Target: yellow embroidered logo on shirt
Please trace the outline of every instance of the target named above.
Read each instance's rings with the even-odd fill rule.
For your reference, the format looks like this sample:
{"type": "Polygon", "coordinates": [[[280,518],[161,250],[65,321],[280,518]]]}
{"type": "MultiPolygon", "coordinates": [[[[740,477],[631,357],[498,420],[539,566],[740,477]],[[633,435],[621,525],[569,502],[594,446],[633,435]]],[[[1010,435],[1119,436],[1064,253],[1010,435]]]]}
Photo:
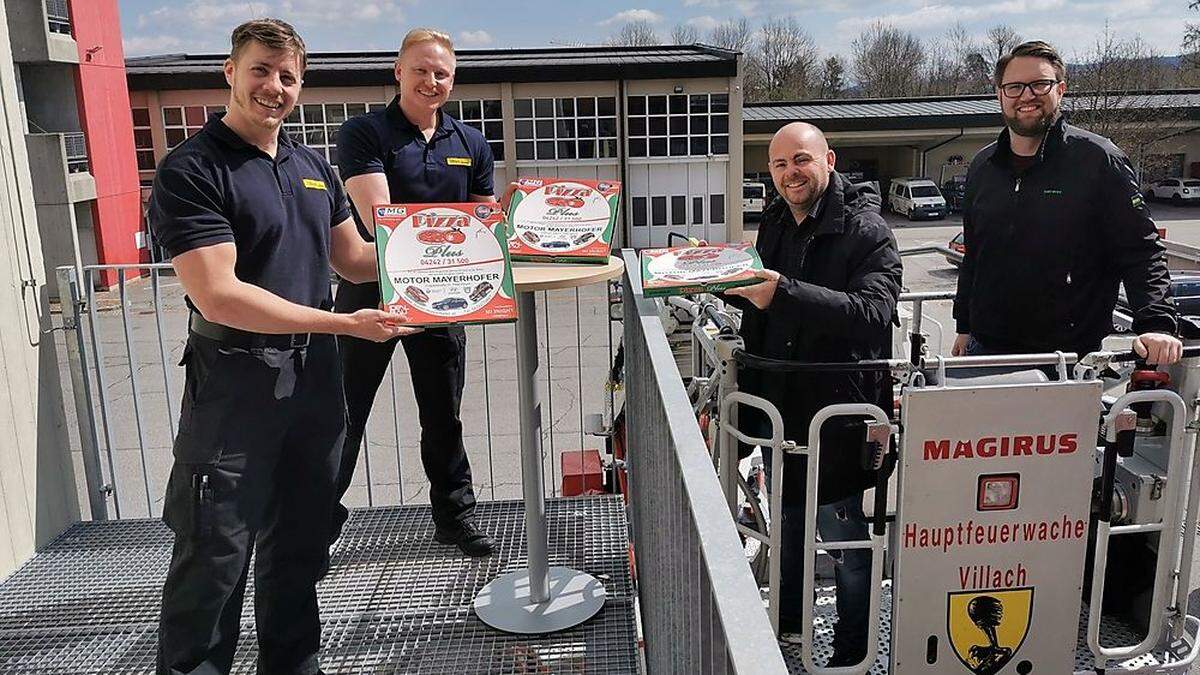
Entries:
{"type": "Polygon", "coordinates": [[[462,166],[469,167],[473,164],[471,158],[467,157],[447,157],[447,164],[453,166],[462,166]]]}
{"type": "Polygon", "coordinates": [[[326,190],[327,188],[324,181],[310,178],[306,178],[302,180],[305,188],[319,190],[326,190]]]}

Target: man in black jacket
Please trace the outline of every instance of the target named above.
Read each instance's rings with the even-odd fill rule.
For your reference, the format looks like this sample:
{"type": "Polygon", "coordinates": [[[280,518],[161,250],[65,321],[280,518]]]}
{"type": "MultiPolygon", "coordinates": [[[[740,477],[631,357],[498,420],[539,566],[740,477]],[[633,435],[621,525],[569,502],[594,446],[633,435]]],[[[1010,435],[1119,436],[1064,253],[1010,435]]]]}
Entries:
{"type": "Polygon", "coordinates": [[[965,255],[960,271],[954,311],[958,335],[953,348],[953,355],[1063,351],[1085,354],[1100,348],[1102,339],[1110,332],[1119,283],[1123,283],[1133,313],[1134,349],[1153,365],[1178,361],[1182,346],[1176,336],[1176,311],[1171,299],[1165,253],[1127,157],[1107,139],[1067,124],[1059,111],[1066,88],[1064,63],[1054,49],[1044,42],[1026,42],[998,61],[995,73],[996,90],[1006,127],[997,141],[976,155],[969,170],[964,208],[965,255]]]}
{"type": "MultiPolygon", "coordinates": [[[[852,185],[834,170],[835,156],[819,128],[799,122],[788,125],[775,134],[769,149],[769,167],[779,196],[763,213],[756,244],[764,265],[764,283],[727,292],[744,311],[741,333],[748,353],[768,358],[824,362],[890,358],[892,326],[903,273],[895,239],[879,213],[880,197],[871,185],[852,185]]],[[[786,438],[806,442],[810,420],[821,408],[836,403],[869,402],[891,412],[893,396],[891,379],[886,373],[784,373],[745,369],[739,375],[739,388],[774,402],[784,418],[786,438]]],[[[873,478],[859,463],[864,431],[861,422],[837,417],[822,428],[817,525],[824,541],[868,538],[862,510],[862,494],[873,478]]],[[[780,630],[785,639],[806,630],[799,618],[805,583],[802,573],[805,481],[803,458],[788,457],[783,488],[780,630]]],[[[870,552],[849,551],[834,555],[839,621],[835,630],[833,666],[856,664],[865,653],[869,591],[870,552]]],[[[748,425],[762,425],[766,420],[746,419],[748,425]]]]}

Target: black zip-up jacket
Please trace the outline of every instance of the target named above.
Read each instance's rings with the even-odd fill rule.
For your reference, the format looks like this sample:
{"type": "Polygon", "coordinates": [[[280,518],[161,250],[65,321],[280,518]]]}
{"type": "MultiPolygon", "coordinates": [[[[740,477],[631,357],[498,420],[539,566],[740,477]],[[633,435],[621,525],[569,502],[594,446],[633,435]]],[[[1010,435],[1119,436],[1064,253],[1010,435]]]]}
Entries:
{"type": "MultiPolygon", "coordinates": [[[[777,198],[763,213],[755,245],[765,266],[782,274],[774,298],[766,310],[758,310],[747,302],[734,302],[744,310],[741,332],[748,353],[771,358],[809,361],[840,362],[891,357],[891,330],[902,279],[902,269],[895,238],[879,213],[880,196],[871,184],[852,185],[835,171],[821,201],[818,214],[798,226],[784,201],[777,198]]],[[[786,373],[739,369],[739,389],[771,400],[779,408],[785,424],[786,438],[806,445],[810,420],[821,408],[835,403],[870,402],[891,413],[893,402],[892,381],[887,373],[786,373]]],[[[860,468],[863,426],[841,417],[826,424],[822,437],[818,498],[821,504],[839,500],[872,484],[872,474],[860,468]]],[[[785,499],[803,499],[803,463],[789,458],[785,475],[785,499]]]]}
{"type": "Polygon", "coordinates": [[[1177,333],[1177,313],[1170,295],[1165,253],[1127,157],[1107,139],[1070,125],[1060,116],[1045,136],[1034,163],[1020,177],[1012,170],[1008,129],[976,155],[969,170],[964,208],[965,257],[961,266],[953,312],[959,334],[973,334],[985,347],[1008,352],[1072,351],[1081,355],[1100,348],[1101,340],[1113,330],[1112,315],[1121,281],[1133,312],[1133,331],[1177,333]]]}

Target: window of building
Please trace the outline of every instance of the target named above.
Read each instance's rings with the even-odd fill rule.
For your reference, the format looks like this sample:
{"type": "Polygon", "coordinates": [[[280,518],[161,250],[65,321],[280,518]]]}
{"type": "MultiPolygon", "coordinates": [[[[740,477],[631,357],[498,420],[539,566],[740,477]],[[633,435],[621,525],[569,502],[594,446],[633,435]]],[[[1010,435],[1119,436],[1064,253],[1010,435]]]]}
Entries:
{"type": "Polygon", "coordinates": [[[694,196],[692,199],[692,225],[700,225],[704,223],[704,211],[703,196],[694,196]]]}
{"type": "Polygon", "coordinates": [[[517,160],[574,160],[615,159],[617,155],[616,99],[612,97],[568,97],[556,98],[516,99],[514,103],[517,155],[517,160]]]}
{"type": "Polygon", "coordinates": [[[502,102],[498,99],[469,99],[458,101],[450,101],[445,104],[443,111],[467,125],[482,132],[492,151],[494,159],[498,161],[504,161],[503,126],[502,102]]]}
{"type": "Polygon", "coordinates": [[[687,213],[685,196],[678,195],[671,197],[671,224],[677,226],[686,224],[687,213]]]}
{"type": "Polygon", "coordinates": [[[354,102],[350,103],[305,104],[296,106],[285,120],[284,131],[294,139],[307,145],[326,157],[331,165],[337,167],[337,141],[340,127],[347,119],[385,107],[387,103],[373,103],[354,102]]]}
{"type": "Polygon", "coordinates": [[[156,165],[153,144],[150,120],[150,113],[148,108],[132,108],[132,115],[137,165],[139,171],[153,171],[156,165]]]}
{"type": "Polygon", "coordinates": [[[712,194],[709,201],[710,205],[710,222],[713,224],[725,224],[725,196],[722,194],[712,194]]]}
{"type": "Polygon", "coordinates": [[[667,200],[665,196],[653,196],[651,199],[651,221],[653,226],[663,226],[667,225],[667,200]]]}
{"type": "Polygon", "coordinates": [[[167,150],[173,149],[185,140],[199,131],[205,124],[209,115],[225,111],[226,107],[222,105],[210,106],[197,105],[193,106],[168,106],[162,108],[163,119],[167,150]]]}
{"type": "Polygon", "coordinates": [[[643,95],[631,96],[627,98],[629,157],[667,157],[728,155],[729,100],[727,94],[702,94],[643,95]]]}
{"type": "Polygon", "coordinates": [[[632,197],[633,223],[634,226],[646,226],[648,221],[647,216],[647,197],[632,197]]]}

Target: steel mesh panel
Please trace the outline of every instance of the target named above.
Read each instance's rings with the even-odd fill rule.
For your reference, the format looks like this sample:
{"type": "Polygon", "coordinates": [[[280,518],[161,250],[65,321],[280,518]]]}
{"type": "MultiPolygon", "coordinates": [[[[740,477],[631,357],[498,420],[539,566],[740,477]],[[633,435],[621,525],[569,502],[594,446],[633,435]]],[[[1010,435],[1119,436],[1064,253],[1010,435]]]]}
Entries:
{"type": "MultiPolygon", "coordinates": [[[[604,583],[609,597],[600,614],[578,627],[549,636],[513,636],[493,630],[479,621],[470,608],[476,591],[498,574],[525,565],[523,503],[516,501],[479,503],[476,514],[479,525],[497,539],[498,553],[489,558],[472,559],[432,540],[433,529],[428,506],[402,506],[354,510],[332,555],[332,571],[318,587],[323,623],[322,665],[328,673],[631,673],[637,671],[635,623],[624,506],[616,496],[547,500],[550,563],[588,571],[604,583]]],[[[147,673],[153,671],[160,592],[170,556],[172,534],[158,519],[79,523],[64,533],[0,585],[0,673],[147,673]]],[[[257,647],[253,627],[252,580],[243,610],[242,636],[233,673],[253,673],[257,647]]]]}

